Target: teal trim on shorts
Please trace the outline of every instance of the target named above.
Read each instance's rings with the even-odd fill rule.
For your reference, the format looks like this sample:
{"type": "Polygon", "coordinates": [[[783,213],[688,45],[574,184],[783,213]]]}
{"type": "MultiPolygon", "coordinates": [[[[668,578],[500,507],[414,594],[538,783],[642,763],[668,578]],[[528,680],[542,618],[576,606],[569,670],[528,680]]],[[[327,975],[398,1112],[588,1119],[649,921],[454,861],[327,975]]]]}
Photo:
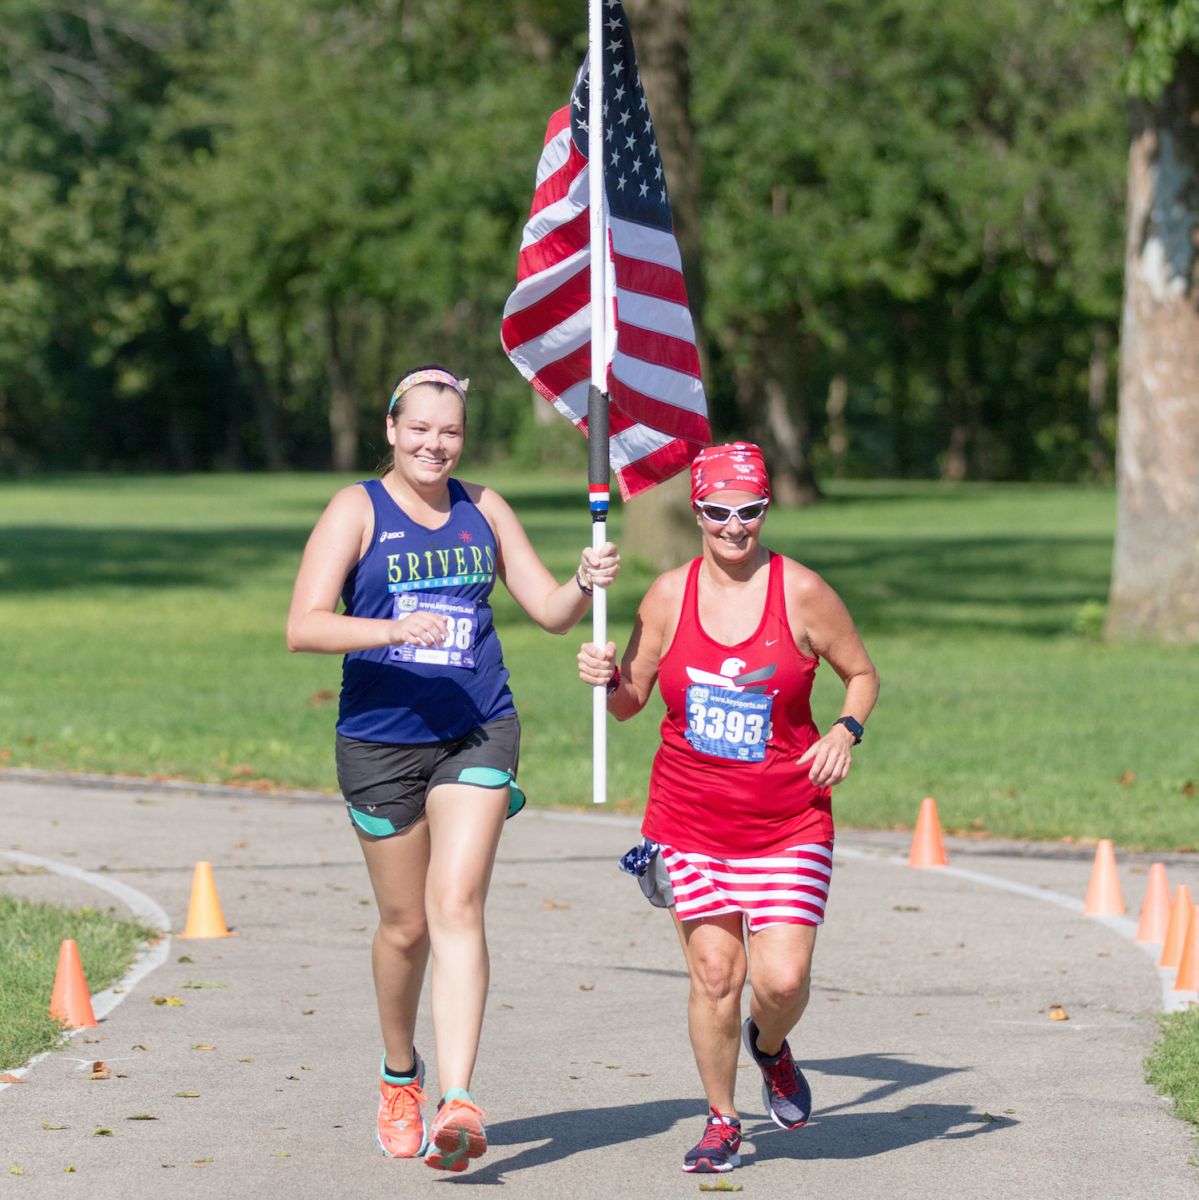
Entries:
{"type": "Polygon", "coordinates": [[[463,768],[458,776],[458,782],[493,789],[508,786],[512,778],[508,772],[496,768],[475,766],[463,768]]]}
{"type": "Polygon", "coordinates": [[[369,835],[377,837],[386,837],[395,833],[396,829],[392,821],[386,818],[369,816],[360,812],[353,807],[349,807],[349,814],[356,825],[369,835]]]}
{"type": "Polygon", "coordinates": [[[496,768],[475,766],[463,768],[458,777],[460,783],[492,789],[497,789],[506,786],[510,788],[510,797],[507,817],[510,818],[522,810],[526,803],[527,798],[514,779],[508,772],[496,768]]]}

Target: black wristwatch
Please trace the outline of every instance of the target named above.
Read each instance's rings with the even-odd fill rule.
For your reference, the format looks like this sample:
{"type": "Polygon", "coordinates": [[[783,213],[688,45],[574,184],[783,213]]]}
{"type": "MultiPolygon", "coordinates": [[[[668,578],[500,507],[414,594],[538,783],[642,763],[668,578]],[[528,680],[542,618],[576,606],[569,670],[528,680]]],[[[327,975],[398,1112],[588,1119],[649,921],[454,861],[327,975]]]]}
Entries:
{"type": "Polygon", "coordinates": [[[860,744],[865,729],[861,723],[851,716],[843,716],[834,722],[834,725],[842,725],[847,728],[854,738],[854,745],[860,744]]]}

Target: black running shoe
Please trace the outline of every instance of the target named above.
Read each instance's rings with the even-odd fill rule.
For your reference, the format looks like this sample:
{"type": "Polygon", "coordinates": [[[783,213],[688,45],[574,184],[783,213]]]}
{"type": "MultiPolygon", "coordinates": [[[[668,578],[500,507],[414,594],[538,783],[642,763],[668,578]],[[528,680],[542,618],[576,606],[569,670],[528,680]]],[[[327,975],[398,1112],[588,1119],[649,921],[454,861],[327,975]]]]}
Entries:
{"type": "Polygon", "coordinates": [[[743,1042],[755,1064],[759,1066],[763,1076],[763,1103],[772,1120],[783,1129],[796,1129],[806,1124],[810,1116],[812,1101],[810,1088],[802,1072],[794,1061],[786,1039],[775,1056],[766,1056],[759,1051],[756,1044],[757,1028],[751,1017],[746,1019],[742,1027],[743,1042]]]}
{"type": "Polygon", "coordinates": [[[682,1170],[689,1173],[725,1173],[740,1165],[739,1149],[741,1141],[741,1125],[738,1119],[722,1115],[713,1108],[710,1112],[704,1134],[698,1144],[686,1153],[682,1170]]]}

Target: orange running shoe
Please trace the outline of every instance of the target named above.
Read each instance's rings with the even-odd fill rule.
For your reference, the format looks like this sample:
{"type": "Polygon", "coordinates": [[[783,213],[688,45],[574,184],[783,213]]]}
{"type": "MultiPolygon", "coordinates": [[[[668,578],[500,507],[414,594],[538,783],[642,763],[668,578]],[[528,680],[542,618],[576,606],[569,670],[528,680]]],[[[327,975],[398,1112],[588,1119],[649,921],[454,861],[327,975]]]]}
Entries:
{"type": "Polygon", "coordinates": [[[397,1158],[413,1158],[421,1156],[427,1148],[427,1130],[421,1108],[427,1098],[423,1089],[425,1066],[419,1054],[415,1054],[416,1071],[409,1082],[393,1084],[384,1079],[380,1080],[380,1098],[377,1121],[377,1141],[386,1156],[397,1158]]]}
{"type": "Polygon", "coordinates": [[[467,1168],[469,1160],[483,1155],[488,1147],[483,1121],[486,1115],[465,1089],[452,1088],[448,1090],[440,1104],[433,1121],[430,1147],[424,1161],[432,1168],[461,1173],[467,1168]]]}

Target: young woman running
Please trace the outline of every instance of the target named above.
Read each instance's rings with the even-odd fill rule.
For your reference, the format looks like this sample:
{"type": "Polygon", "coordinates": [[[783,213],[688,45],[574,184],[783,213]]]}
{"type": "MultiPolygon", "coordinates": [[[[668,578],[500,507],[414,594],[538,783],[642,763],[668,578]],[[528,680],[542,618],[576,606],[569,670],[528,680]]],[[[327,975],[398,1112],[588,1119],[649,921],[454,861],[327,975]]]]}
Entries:
{"type": "Polygon", "coordinates": [[[467,382],[436,366],[405,374],[391,394],[385,423],[393,461],[382,477],[346,487],[333,497],[310,535],[298,572],[287,624],[289,650],[344,654],[336,748],[337,777],[364,856],[379,912],[371,960],[384,1045],[376,1137],[385,1155],[419,1158],[434,1168],[458,1172],[486,1150],[485,1116],[470,1091],[490,974],[483,909],[503,822],[525,803],[516,783],[520,730],[488,598],[498,578],[530,617],[549,632],[565,633],[585,615],[594,586],[609,586],[620,569],[615,546],[583,550],[575,577],[560,585],[542,563],[510,507],[494,489],[454,479],[467,428],[467,382]],[[413,1045],[418,1003],[429,956],[432,960],[432,1012],[441,1100],[429,1126],[425,1123],[425,1064],[413,1045]]]}

